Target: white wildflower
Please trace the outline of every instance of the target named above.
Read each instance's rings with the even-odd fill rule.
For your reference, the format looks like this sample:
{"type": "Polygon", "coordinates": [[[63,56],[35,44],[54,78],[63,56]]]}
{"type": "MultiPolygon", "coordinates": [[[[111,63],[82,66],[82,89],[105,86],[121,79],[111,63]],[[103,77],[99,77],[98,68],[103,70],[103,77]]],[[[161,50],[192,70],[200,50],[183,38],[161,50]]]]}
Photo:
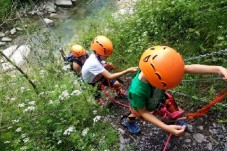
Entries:
{"type": "Polygon", "coordinates": [[[218,36],[220,37],[217,37],[218,40],[224,40],[224,37],[218,36]]]}
{"type": "Polygon", "coordinates": [[[70,97],[68,91],[66,90],[64,91],[63,91],[61,95],[59,97],[60,100],[64,100],[69,98],[70,97]]]}
{"type": "Polygon", "coordinates": [[[49,104],[53,104],[54,103],[51,99],[49,102],[49,104]]]}
{"type": "Polygon", "coordinates": [[[97,116],[93,119],[94,123],[98,122],[101,118],[101,116],[97,116]]]}
{"type": "Polygon", "coordinates": [[[70,94],[73,95],[77,95],[81,94],[81,91],[77,90],[75,90],[70,94]]]}
{"type": "Polygon", "coordinates": [[[65,71],[66,71],[71,68],[69,63],[68,65],[64,65],[62,69],[65,71]]]}
{"type": "Polygon", "coordinates": [[[22,128],[20,127],[16,129],[16,132],[21,132],[22,128]]]}
{"type": "Polygon", "coordinates": [[[12,120],[13,125],[14,124],[19,122],[21,120],[19,119],[14,119],[16,120],[12,120]]]}
{"type": "Polygon", "coordinates": [[[16,78],[16,75],[13,75],[10,77],[15,78],[16,78]]]}
{"type": "Polygon", "coordinates": [[[66,135],[71,135],[69,134],[73,131],[74,127],[69,127],[69,128],[65,130],[63,134],[66,135]]]}
{"type": "Polygon", "coordinates": [[[4,144],[9,144],[11,142],[9,141],[5,141],[4,144]]]}
{"type": "Polygon", "coordinates": [[[12,129],[12,126],[8,126],[10,127],[7,127],[7,129],[12,129]]]}
{"type": "Polygon", "coordinates": [[[23,103],[19,104],[18,103],[18,107],[22,108],[25,107],[25,104],[23,103]]]}
{"type": "Polygon", "coordinates": [[[19,149],[21,150],[24,151],[22,150],[27,150],[29,148],[26,146],[24,146],[19,149]]]}
{"type": "Polygon", "coordinates": [[[43,92],[42,92],[37,95],[41,96],[45,93],[43,92]]]}
{"type": "Polygon", "coordinates": [[[35,110],[35,107],[34,106],[30,106],[24,110],[24,112],[33,111],[35,110]]]}
{"type": "Polygon", "coordinates": [[[41,70],[40,73],[41,77],[45,77],[45,70],[41,70]]]}
{"type": "Polygon", "coordinates": [[[62,140],[60,140],[56,143],[59,144],[63,143],[62,142],[62,140]]]}
{"type": "Polygon", "coordinates": [[[15,101],[16,99],[15,98],[11,98],[11,101],[15,101]]]}
{"type": "Polygon", "coordinates": [[[76,80],[74,80],[73,85],[75,85],[75,87],[78,83],[78,81],[76,80]]]}
{"type": "Polygon", "coordinates": [[[29,137],[23,139],[24,143],[28,142],[29,141],[29,137]]]}
{"type": "Polygon", "coordinates": [[[86,136],[89,130],[89,128],[85,128],[82,132],[81,136],[82,134],[82,136],[86,136]]]}
{"type": "Polygon", "coordinates": [[[28,102],[28,104],[33,105],[35,105],[35,101],[30,101],[32,102],[28,102]]]}
{"type": "Polygon", "coordinates": [[[23,93],[25,91],[25,87],[21,87],[21,92],[23,93]]]}
{"type": "Polygon", "coordinates": [[[26,137],[26,134],[22,134],[21,137],[24,138],[26,137]]]}
{"type": "Polygon", "coordinates": [[[97,114],[97,110],[94,110],[93,113],[95,116],[97,114]]]}

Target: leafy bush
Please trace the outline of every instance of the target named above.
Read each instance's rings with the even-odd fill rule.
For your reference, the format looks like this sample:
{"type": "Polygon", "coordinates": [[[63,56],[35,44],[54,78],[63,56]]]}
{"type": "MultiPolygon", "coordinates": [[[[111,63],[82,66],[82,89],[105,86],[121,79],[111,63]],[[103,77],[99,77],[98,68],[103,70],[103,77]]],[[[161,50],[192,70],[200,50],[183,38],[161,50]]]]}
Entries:
{"type": "MultiPolygon", "coordinates": [[[[86,22],[87,26],[80,38],[80,42],[88,44],[95,35],[93,34],[104,34],[111,39],[114,45],[114,50],[113,55],[108,59],[118,66],[123,69],[129,66],[137,66],[138,64],[139,58],[142,52],[151,46],[156,45],[167,45],[178,50],[185,59],[192,58],[192,60],[186,62],[186,64],[199,63],[203,64],[227,66],[226,53],[222,52],[212,56],[209,56],[209,54],[226,49],[227,45],[226,40],[226,36],[227,28],[226,24],[227,18],[227,2],[223,0],[218,2],[213,0],[200,1],[184,0],[152,0],[154,1],[146,0],[139,0],[136,5],[133,14],[127,14],[123,15],[111,14],[106,13],[105,15],[109,15],[106,20],[102,20],[99,22],[86,22]],[[199,56],[205,54],[205,57],[195,58],[199,56]]],[[[201,81],[188,83],[184,82],[175,90],[179,91],[183,91],[190,96],[198,96],[196,98],[204,97],[208,101],[213,98],[216,93],[220,91],[224,86],[224,82],[216,82],[213,80],[201,81]],[[195,94],[195,89],[201,91],[201,93],[195,94]],[[213,92],[208,94],[204,91],[213,92]]],[[[185,75],[185,79],[188,79],[211,78],[218,75],[185,75]]],[[[102,16],[104,10],[102,10],[95,15],[102,16]]]]}
{"type": "Polygon", "coordinates": [[[11,4],[11,0],[1,0],[0,3],[0,19],[1,19],[7,14],[10,9],[11,4]]]}
{"type": "Polygon", "coordinates": [[[95,92],[94,88],[89,87],[85,85],[73,74],[71,72],[62,70],[60,66],[56,66],[50,65],[38,72],[34,71],[34,76],[32,77],[37,86],[39,92],[38,96],[33,89],[25,79],[25,78],[17,74],[3,76],[0,80],[1,84],[0,102],[1,108],[0,129],[1,133],[0,140],[0,149],[3,150],[93,150],[101,150],[110,149],[117,150],[118,146],[116,141],[118,137],[116,132],[106,120],[108,120],[105,116],[108,112],[102,108],[95,102],[93,97],[95,92]],[[82,91],[82,87],[86,89],[82,91]]]}

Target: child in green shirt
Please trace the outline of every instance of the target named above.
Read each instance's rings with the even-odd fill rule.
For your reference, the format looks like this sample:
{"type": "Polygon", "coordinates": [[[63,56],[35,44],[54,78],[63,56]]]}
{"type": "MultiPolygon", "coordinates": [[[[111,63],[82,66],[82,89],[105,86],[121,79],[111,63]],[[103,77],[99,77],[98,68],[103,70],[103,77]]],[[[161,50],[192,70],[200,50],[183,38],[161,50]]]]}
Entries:
{"type": "Polygon", "coordinates": [[[223,67],[219,66],[212,66],[196,64],[190,65],[185,65],[183,60],[180,54],[175,50],[167,46],[154,46],[145,51],[140,58],[139,67],[141,71],[138,71],[137,75],[133,79],[128,91],[128,98],[130,102],[130,115],[123,119],[123,125],[126,126],[131,133],[138,133],[142,130],[136,125],[135,120],[136,117],[140,117],[149,122],[159,127],[165,131],[169,132],[177,136],[183,135],[187,124],[182,121],[178,122],[177,125],[168,125],[160,120],[153,114],[151,112],[156,110],[160,106],[160,102],[164,103],[163,102],[162,94],[167,98],[165,95],[165,90],[170,89],[178,85],[181,81],[185,73],[197,74],[216,73],[223,76],[223,80],[227,81],[227,69],[223,67]]]}

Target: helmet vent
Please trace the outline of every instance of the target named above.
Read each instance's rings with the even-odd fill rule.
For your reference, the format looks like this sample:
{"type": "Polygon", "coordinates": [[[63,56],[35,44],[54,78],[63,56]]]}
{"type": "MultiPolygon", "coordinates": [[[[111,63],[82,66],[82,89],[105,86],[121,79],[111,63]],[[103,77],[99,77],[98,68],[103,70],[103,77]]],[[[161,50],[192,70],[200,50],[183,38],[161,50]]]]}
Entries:
{"type": "Polygon", "coordinates": [[[149,55],[145,57],[143,61],[145,62],[149,62],[148,61],[151,55],[149,55]]]}
{"type": "Polygon", "coordinates": [[[155,55],[152,59],[154,60],[158,55],[155,55]]]}
{"type": "Polygon", "coordinates": [[[166,48],[167,47],[162,48],[165,50],[166,48]]]}
{"type": "Polygon", "coordinates": [[[168,85],[164,82],[160,82],[164,85],[162,86],[165,87],[168,85]]]}
{"type": "Polygon", "coordinates": [[[155,48],[153,47],[151,47],[150,50],[155,50],[155,48]]]}
{"type": "Polygon", "coordinates": [[[159,80],[161,80],[161,76],[156,72],[155,74],[158,76],[159,80]]]}
{"type": "Polygon", "coordinates": [[[104,50],[104,54],[107,54],[107,51],[105,47],[104,50]]]}
{"type": "Polygon", "coordinates": [[[151,64],[152,67],[154,71],[156,70],[153,64],[151,64]]]}

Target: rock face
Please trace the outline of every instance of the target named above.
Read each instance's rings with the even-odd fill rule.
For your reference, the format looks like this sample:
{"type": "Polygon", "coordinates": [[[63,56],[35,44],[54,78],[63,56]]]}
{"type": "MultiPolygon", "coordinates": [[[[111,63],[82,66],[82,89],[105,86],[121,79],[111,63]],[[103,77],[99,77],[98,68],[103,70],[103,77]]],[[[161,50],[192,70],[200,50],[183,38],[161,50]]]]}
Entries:
{"type": "MultiPolygon", "coordinates": [[[[19,67],[21,67],[25,64],[28,57],[30,53],[31,49],[32,48],[28,45],[24,45],[18,46],[19,45],[14,45],[10,47],[4,50],[3,49],[3,54],[6,56],[19,67]]],[[[14,66],[4,59],[1,59],[1,69],[2,71],[0,72],[6,72],[6,71],[14,69],[14,66]]]]}

